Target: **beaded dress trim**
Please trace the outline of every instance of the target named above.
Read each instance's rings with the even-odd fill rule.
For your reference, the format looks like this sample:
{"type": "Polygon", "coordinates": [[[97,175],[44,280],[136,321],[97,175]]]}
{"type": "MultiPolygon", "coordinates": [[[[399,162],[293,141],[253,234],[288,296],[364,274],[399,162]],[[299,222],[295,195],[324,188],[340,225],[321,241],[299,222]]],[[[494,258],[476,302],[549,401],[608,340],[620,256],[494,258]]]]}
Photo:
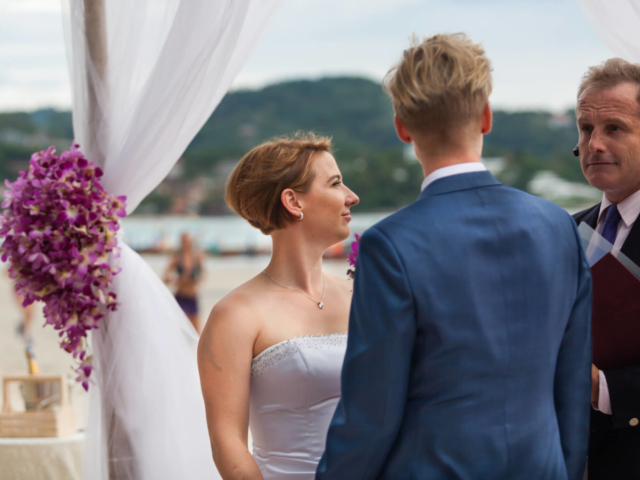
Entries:
{"type": "Polygon", "coordinates": [[[323,335],[309,335],[294,337],[269,347],[259,354],[252,360],[251,377],[256,377],[262,374],[266,370],[278,364],[285,359],[297,352],[298,348],[319,348],[337,346],[346,346],[347,340],[347,333],[334,333],[323,335]]]}

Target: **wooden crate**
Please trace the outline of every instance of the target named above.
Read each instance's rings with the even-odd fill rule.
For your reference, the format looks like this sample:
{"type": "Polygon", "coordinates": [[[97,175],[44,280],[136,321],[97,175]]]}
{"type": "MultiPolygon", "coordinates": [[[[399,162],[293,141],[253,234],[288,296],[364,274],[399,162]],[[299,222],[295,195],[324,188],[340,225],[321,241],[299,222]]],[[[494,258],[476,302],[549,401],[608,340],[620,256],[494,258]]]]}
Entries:
{"type": "Polygon", "coordinates": [[[73,415],[69,400],[66,378],[62,376],[50,376],[33,375],[29,376],[21,376],[3,377],[3,407],[0,416],[0,437],[60,437],[75,434],[75,429],[73,415]],[[9,397],[9,383],[21,383],[25,385],[42,383],[46,382],[58,383],[59,387],[60,397],[55,407],[21,412],[13,411],[9,397]]]}

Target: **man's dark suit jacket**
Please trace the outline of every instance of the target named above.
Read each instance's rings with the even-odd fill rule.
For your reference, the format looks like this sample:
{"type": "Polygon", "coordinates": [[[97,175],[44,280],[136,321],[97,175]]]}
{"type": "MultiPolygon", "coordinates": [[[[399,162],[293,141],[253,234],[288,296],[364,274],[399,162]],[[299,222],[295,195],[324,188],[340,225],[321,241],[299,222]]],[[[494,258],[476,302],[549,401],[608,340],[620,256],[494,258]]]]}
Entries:
{"type": "MultiPolygon", "coordinates": [[[[591,422],[591,435],[588,465],[588,480],[615,480],[640,479],[640,425],[634,426],[640,418],[640,365],[630,367],[604,371],[609,391],[613,415],[608,416],[592,409],[591,422]]],[[[623,245],[621,251],[635,263],[640,265],[640,222],[636,221],[623,245]]],[[[577,224],[584,222],[595,229],[597,224],[600,208],[600,204],[576,214],[574,218],[577,224]]]]}

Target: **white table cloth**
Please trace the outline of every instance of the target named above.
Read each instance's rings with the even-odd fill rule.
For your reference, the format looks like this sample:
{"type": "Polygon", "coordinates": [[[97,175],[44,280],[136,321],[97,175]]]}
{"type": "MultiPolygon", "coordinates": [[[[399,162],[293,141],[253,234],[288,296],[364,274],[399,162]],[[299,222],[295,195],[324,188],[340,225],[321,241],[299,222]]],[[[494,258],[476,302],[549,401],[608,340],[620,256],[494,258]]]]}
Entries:
{"type": "Polygon", "coordinates": [[[0,480],[80,480],[82,473],[82,450],[84,438],[84,434],[80,433],[71,436],[56,438],[0,438],[0,480]]]}

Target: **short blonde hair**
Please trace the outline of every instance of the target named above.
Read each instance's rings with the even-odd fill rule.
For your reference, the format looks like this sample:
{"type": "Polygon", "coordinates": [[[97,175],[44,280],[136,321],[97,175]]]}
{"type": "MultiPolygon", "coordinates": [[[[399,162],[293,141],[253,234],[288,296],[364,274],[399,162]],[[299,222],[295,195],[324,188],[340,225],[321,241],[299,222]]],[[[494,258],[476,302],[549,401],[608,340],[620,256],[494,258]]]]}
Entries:
{"type": "Polygon", "coordinates": [[[281,201],[281,194],[286,188],[303,193],[308,191],[314,178],[312,167],[314,154],[318,152],[332,152],[331,138],[298,132],[295,136],[275,138],[254,148],[243,157],[233,170],[227,182],[225,200],[228,206],[236,213],[264,234],[268,234],[275,230],[285,227],[287,223],[296,219],[284,207],[281,201]]]}
{"type": "Polygon", "coordinates": [[[590,67],[583,76],[577,95],[578,101],[581,96],[588,88],[605,89],[613,88],[623,83],[632,83],[639,87],[638,96],[637,100],[640,107],[640,64],[634,64],[620,58],[613,58],[607,60],[599,65],[590,67]]]}
{"type": "Polygon", "coordinates": [[[388,72],[383,82],[383,88],[392,98],[395,113],[406,128],[413,132],[431,130],[441,133],[455,127],[465,126],[472,122],[480,121],[492,89],[491,64],[480,44],[474,44],[464,33],[435,35],[420,42],[414,35],[410,48],[404,51],[401,61],[388,72]]]}

